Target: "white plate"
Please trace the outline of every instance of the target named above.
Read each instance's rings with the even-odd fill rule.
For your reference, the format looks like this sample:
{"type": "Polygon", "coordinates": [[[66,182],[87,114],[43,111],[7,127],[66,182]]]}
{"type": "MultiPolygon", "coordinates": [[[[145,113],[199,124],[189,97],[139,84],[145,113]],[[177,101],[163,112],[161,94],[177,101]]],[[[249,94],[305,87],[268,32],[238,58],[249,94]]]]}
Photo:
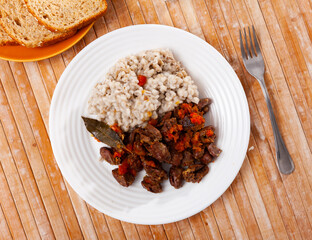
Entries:
{"type": "Polygon", "coordinates": [[[73,59],[64,72],[58,83],[53,96],[50,112],[50,137],[55,157],[61,171],[65,178],[74,190],[89,204],[105,214],[124,221],[140,224],[162,224],[177,221],[198,213],[219,198],[230,185],[237,174],[243,162],[248,146],[250,130],[250,121],[248,105],[244,91],[238,78],[228,62],[209,44],[194,35],[179,29],[160,25],[137,25],[116,30],[101,37],[87,46],[73,59]],[[107,70],[119,59],[127,55],[136,53],[140,51],[154,48],[168,48],[172,50],[175,56],[183,65],[199,87],[200,97],[210,97],[213,101],[209,115],[207,119],[208,123],[215,125],[218,137],[217,144],[223,151],[217,161],[209,165],[210,171],[200,184],[187,183],[179,190],[174,189],[167,180],[163,187],[164,191],[160,194],[154,194],[146,191],[140,184],[144,171],[141,172],[132,186],[125,188],[119,185],[112,176],[111,171],[114,167],[98,161],[100,144],[93,140],[86,130],[81,117],[86,111],[88,97],[91,89],[104,75],[107,70]]]}

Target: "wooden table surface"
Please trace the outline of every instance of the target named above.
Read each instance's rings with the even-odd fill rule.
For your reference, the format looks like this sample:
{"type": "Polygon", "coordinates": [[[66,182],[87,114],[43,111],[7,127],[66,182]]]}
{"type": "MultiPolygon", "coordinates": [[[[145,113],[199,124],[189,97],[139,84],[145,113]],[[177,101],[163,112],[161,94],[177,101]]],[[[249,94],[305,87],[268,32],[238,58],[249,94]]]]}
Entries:
{"type": "Polygon", "coordinates": [[[312,0],[148,0],[108,0],[108,9],[104,17],[98,20],[85,38],[72,48],[62,54],[43,61],[23,63],[0,61],[0,161],[0,239],[160,239],[312,239],[312,80],[312,0]],[[91,207],[76,194],[62,176],[53,155],[49,138],[48,124],[50,103],[57,82],[65,68],[77,53],[89,43],[106,33],[126,25],[152,23],[169,25],[184,29],[204,39],[218,50],[231,64],[241,81],[248,100],[251,119],[251,132],[248,150],[242,168],[230,187],[218,200],[201,212],[187,219],[174,223],[153,226],[137,225],[119,221],[103,214],[91,207]],[[265,79],[279,126],[296,168],[292,175],[281,175],[276,167],[274,140],[266,104],[259,85],[244,69],[239,46],[239,29],[254,24],[264,56],[266,67],[265,79]]]}

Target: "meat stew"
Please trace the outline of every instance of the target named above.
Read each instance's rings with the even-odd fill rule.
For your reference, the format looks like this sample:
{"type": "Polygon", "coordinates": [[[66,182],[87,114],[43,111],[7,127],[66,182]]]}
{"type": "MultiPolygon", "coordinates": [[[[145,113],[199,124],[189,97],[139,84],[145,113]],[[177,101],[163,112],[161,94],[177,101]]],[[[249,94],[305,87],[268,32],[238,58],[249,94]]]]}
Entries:
{"type": "Polygon", "coordinates": [[[131,185],[134,181],[138,172],[144,169],[146,174],[141,184],[146,190],[155,193],[162,192],[162,182],[168,179],[171,185],[177,189],[182,187],[184,181],[195,183],[199,183],[209,171],[208,164],[214,161],[222,152],[215,144],[216,136],[214,126],[205,126],[205,118],[202,116],[209,111],[210,99],[206,98],[200,100],[198,104],[190,103],[183,103],[176,107],[173,111],[165,113],[163,117],[156,119],[151,119],[145,128],[140,127],[133,129],[131,132],[123,133],[118,126],[113,125],[112,129],[121,137],[125,147],[120,149],[102,147],[100,150],[100,156],[109,163],[119,167],[112,171],[113,176],[120,185],[127,187],[131,185]],[[162,167],[163,163],[170,164],[171,167],[168,174],[162,167]]]}

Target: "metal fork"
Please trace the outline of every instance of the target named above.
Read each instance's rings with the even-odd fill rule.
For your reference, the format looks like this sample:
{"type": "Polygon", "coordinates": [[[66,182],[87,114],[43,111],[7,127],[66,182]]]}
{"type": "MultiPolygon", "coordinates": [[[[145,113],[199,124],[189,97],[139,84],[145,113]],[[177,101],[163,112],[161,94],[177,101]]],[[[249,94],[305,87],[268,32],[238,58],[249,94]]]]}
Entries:
{"type": "Polygon", "coordinates": [[[265,67],[262,55],[260,49],[259,44],[257,40],[255,30],[253,25],[252,28],[254,44],[253,47],[251,31],[248,26],[249,38],[249,46],[247,41],[246,29],[244,29],[244,34],[246,50],[245,52],[244,45],[241,29],[240,32],[240,45],[241,51],[243,58],[243,62],[246,69],[251,75],[257,79],[262,89],[266,102],[268,108],[274,136],[275,141],[277,164],[279,169],[281,173],[286,174],[291,174],[294,170],[294,165],[292,160],[283,140],[278,127],[269,97],[269,95],[265,84],[264,77],[265,67]]]}

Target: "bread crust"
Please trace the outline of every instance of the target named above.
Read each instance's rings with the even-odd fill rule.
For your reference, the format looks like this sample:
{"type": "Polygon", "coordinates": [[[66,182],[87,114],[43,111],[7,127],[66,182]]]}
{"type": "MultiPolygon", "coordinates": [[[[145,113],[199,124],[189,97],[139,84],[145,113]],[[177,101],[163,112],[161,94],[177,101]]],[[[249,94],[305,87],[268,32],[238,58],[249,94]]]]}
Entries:
{"type": "Polygon", "coordinates": [[[60,28],[53,26],[45,21],[39,16],[36,13],[31,7],[29,3],[29,0],[24,0],[25,3],[29,12],[37,19],[39,23],[43,25],[48,29],[51,31],[56,32],[61,32],[74,31],[79,29],[93,22],[104,15],[107,9],[107,2],[104,0],[102,0],[105,6],[103,10],[96,14],[85,19],[80,20],[78,23],[73,26],[66,28],[60,28]]]}
{"type": "Polygon", "coordinates": [[[0,46],[16,46],[20,45],[20,44],[16,42],[16,41],[12,39],[13,40],[0,41],[0,46]]]}
{"type": "Polygon", "coordinates": [[[19,45],[10,35],[6,33],[1,24],[0,26],[1,30],[0,31],[3,32],[8,35],[8,37],[12,38],[11,39],[3,40],[5,39],[0,39],[0,46],[14,46],[19,45]]]}

